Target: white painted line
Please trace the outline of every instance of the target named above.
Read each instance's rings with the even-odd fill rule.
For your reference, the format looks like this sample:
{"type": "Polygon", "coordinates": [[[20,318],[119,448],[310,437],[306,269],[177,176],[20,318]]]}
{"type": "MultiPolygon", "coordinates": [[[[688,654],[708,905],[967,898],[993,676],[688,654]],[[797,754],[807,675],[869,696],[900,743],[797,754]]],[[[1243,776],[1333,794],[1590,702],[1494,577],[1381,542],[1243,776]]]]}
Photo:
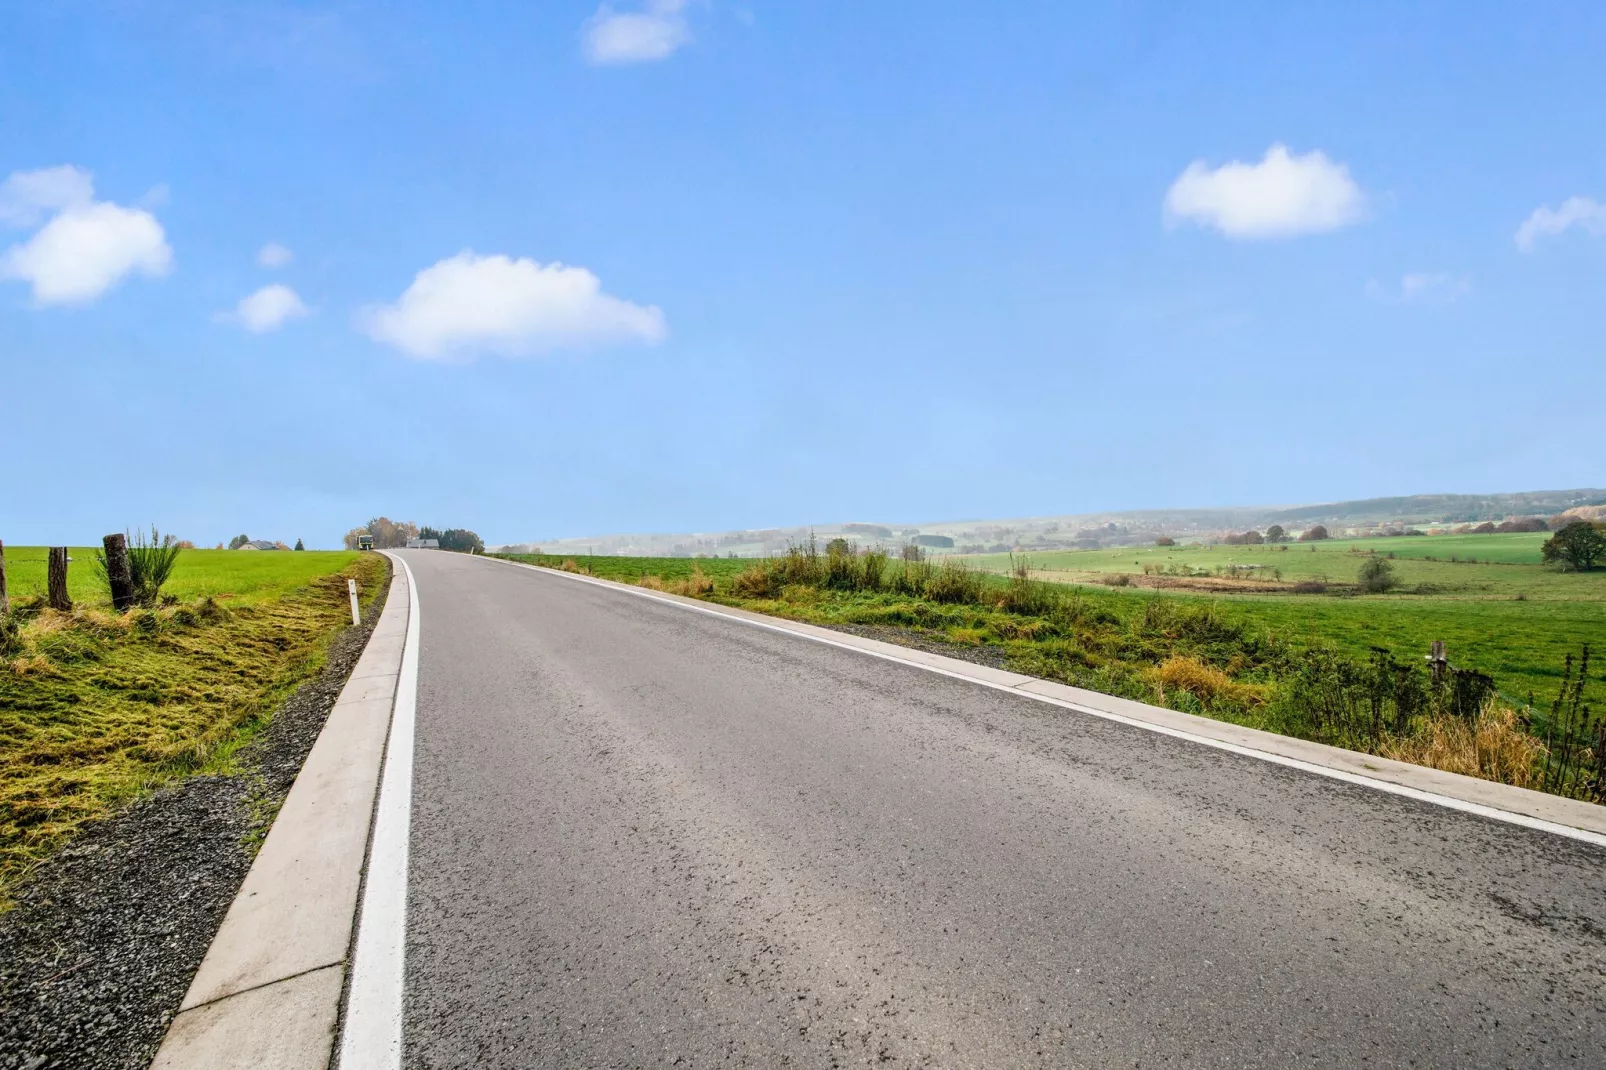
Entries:
{"type": "Polygon", "coordinates": [[[404,559],[387,553],[407,573],[409,600],[407,627],[370,850],[338,1062],[339,1070],[395,1070],[401,1066],[409,838],[419,652],[419,597],[415,579],[404,559]]]}
{"type": "Polygon", "coordinates": [[[994,682],[960,671],[939,667],[792,628],[783,624],[766,622],[687,602],[646,589],[564,571],[487,557],[504,563],[599,586],[770,631],[802,638],[1028,698],[1036,701],[1232,753],[1466,813],[1540,831],[1606,848],[1606,835],[1433,792],[1250,747],[1029,691],[1022,687],[994,682]]]}

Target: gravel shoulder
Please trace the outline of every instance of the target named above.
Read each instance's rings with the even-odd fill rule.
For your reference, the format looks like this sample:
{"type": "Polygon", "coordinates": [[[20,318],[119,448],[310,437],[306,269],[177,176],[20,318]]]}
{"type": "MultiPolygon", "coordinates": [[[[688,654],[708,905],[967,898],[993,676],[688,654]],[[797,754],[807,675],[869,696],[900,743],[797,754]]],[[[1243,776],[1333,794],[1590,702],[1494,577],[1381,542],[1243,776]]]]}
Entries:
{"type": "Polygon", "coordinates": [[[18,894],[16,907],[0,919],[0,1070],[147,1068],[253,859],[255,849],[293,783],[383,609],[388,583],[366,608],[362,625],[344,630],[331,644],[322,672],[292,693],[259,736],[236,755],[237,774],[195,777],[143,799],[116,816],[93,826],[38,870],[18,894]]]}

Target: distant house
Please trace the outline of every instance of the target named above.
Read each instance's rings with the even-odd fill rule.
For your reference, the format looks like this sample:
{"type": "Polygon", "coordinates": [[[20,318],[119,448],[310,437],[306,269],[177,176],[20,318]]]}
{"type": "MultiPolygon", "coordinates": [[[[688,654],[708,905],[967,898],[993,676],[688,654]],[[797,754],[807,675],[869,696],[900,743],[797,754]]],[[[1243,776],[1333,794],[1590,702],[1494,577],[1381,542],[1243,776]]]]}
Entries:
{"type": "Polygon", "coordinates": [[[254,540],[244,543],[238,547],[239,550],[262,551],[267,551],[278,550],[280,547],[273,542],[262,540],[254,540]]]}
{"type": "Polygon", "coordinates": [[[407,540],[406,544],[406,548],[413,549],[439,549],[439,540],[432,538],[415,538],[407,540]]]}

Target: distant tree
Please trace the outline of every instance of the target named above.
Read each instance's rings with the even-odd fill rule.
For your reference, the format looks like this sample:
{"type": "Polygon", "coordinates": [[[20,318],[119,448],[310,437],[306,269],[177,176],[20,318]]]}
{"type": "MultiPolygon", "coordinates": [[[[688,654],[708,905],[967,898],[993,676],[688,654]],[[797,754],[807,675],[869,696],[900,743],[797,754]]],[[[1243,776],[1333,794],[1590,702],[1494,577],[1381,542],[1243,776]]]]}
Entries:
{"type": "Polygon", "coordinates": [[[954,540],[950,536],[921,534],[915,536],[915,542],[922,546],[938,548],[953,548],[954,540]]]}
{"type": "Polygon", "coordinates": [[[196,549],[195,543],[191,540],[179,540],[176,544],[180,550],[191,550],[196,549]]]}
{"type": "Polygon", "coordinates": [[[1167,536],[1161,536],[1156,539],[1156,546],[1165,547],[1175,546],[1176,542],[1174,538],[1167,536]]]}
{"type": "Polygon", "coordinates": [[[440,548],[457,552],[483,554],[485,550],[485,545],[482,539],[474,532],[468,529],[446,529],[439,535],[440,548]]]}
{"type": "Polygon", "coordinates": [[[1318,524],[1306,529],[1299,537],[1299,541],[1311,542],[1328,539],[1330,537],[1327,529],[1322,525],[1318,524]]]}
{"type": "Polygon", "coordinates": [[[1273,543],[1278,543],[1284,541],[1287,537],[1285,529],[1279,525],[1274,524],[1268,528],[1265,534],[1266,541],[1273,543]]]}
{"type": "Polygon", "coordinates": [[[1497,525],[1495,529],[1497,533],[1516,533],[1543,532],[1549,530],[1549,526],[1544,519],[1537,517],[1525,517],[1506,520],[1497,525]]]}
{"type": "Polygon", "coordinates": [[[1556,563],[1567,569],[1579,571],[1592,570],[1600,559],[1606,556],[1606,525],[1578,520],[1559,530],[1545,542],[1541,549],[1542,559],[1547,563],[1556,563]]]}
{"type": "Polygon", "coordinates": [[[294,551],[304,551],[305,549],[303,542],[299,537],[294,547],[294,551]]]}
{"type": "Polygon", "coordinates": [[[1223,540],[1227,545],[1259,545],[1265,541],[1262,535],[1257,531],[1247,531],[1248,532],[1230,534],[1223,540]]]}
{"type": "Polygon", "coordinates": [[[352,528],[343,537],[343,544],[346,550],[357,550],[359,547],[359,537],[368,534],[367,528],[352,528]]]}
{"type": "Polygon", "coordinates": [[[1491,522],[1484,522],[1473,528],[1471,533],[1480,534],[1496,533],[1497,529],[1495,524],[1491,522]]]}
{"type": "Polygon", "coordinates": [[[244,534],[240,534],[231,539],[228,545],[228,549],[232,550],[236,550],[247,543],[251,541],[248,535],[244,534]]]}
{"type": "Polygon", "coordinates": [[[1357,585],[1365,593],[1382,593],[1394,588],[1397,584],[1394,567],[1387,559],[1376,556],[1370,556],[1361,565],[1358,576],[1357,585]]]}
{"type": "Polygon", "coordinates": [[[852,544],[845,538],[841,537],[832,538],[827,544],[826,551],[828,556],[850,556],[854,553],[852,544]]]}
{"type": "Polygon", "coordinates": [[[412,522],[394,522],[382,516],[370,520],[363,529],[354,529],[346,536],[351,542],[350,548],[356,549],[354,536],[364,534],[372,536],[375,549],[395,548],[404,547],[409,540],[419,537],[419,528],[412,522]]]}

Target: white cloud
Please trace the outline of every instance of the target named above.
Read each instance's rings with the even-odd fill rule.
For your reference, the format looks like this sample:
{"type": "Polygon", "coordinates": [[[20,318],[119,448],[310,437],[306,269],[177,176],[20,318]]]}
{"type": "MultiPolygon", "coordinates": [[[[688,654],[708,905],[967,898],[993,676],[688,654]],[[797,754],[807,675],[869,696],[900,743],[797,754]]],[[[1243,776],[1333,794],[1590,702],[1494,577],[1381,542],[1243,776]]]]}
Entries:
{"type": "Polygon", "coordinates": [[[172,253],[160,223],[149,212],[97,201],[61,211],[25,243],[11,247],[0,259],[0,277],[30,282],[38,305],[88,303],[136,272],[149,276],[162,276],[171,269],[172,253]]]}
{"type": "Polygon", "coordinates": [[[479,351],[515,356],[614,342],[658,343],[667,335],[663,314],[657,307],[641,306],[602,292],[599,279],[587,269],[502,255],[480,256],[467,251],[423,269],[394,303],[372,307],[359,314],[357,326],[371,337],[420,359],[443,359],[479,351]]]}
{"type": "Polygon", "coordinates": [[[87,204],[93,199],[93,177],[86,171],[71,165],[12,173],[0,187],[0,224],[32,228],[53,212],[87,204]]]}
{"type": "Polygon", "coordinates": [[[1534,211],[1520,226],[1515,236],[1516,245],[1524,251],[1531,251],[1537,238],[1542,235],[1558,235],[1575,226],[1592,235],[1606,235],[1606,206],[1588,197],[1575,196],[1565,200],[1557,210],[1544,205],[1534,211]]]}
{"type": "Polygon", "coordinates": [[[1187,221],[1211,227],[1233,238],[1270,238],[1335,230],[1362,220],[1367,212],[1366,197],[1345,166],[1331,161],[1321,150],[1295,156],[1282,144],[1273,144],[1259,163],[1234,161],[1212,170],[1203,160],[1194,161],[1171,185],[1163,205],[1168,223],[1187,221]]]}
{"type": "Polygon", "coordinates": [[[276,330],[289,320],[307,315],[309,311],[294,290],[282,284],[271,284],[256,291],[242,299],[232,313],[220,314],[219,319],[237,323],[254,333],[264,333],[276,330]]]}
{"type": "Polygon", "coordinates": [[[599,65],[614,65],[664,60],[692,39],[684,12],[685,0],[648,0],[643,11],[635,12],[617,12],[607,3],[602,4],[584,26],[583,49],[588,62],[599,65]]]}
{"type": "Polygon", "coordinates": [[[289,264],[294,258],[293,252],[286,247],[275,242],[269,242],[260,249],[257,255],[258,262],[261,266],[269,268],[277,268],[289,264]]]}

